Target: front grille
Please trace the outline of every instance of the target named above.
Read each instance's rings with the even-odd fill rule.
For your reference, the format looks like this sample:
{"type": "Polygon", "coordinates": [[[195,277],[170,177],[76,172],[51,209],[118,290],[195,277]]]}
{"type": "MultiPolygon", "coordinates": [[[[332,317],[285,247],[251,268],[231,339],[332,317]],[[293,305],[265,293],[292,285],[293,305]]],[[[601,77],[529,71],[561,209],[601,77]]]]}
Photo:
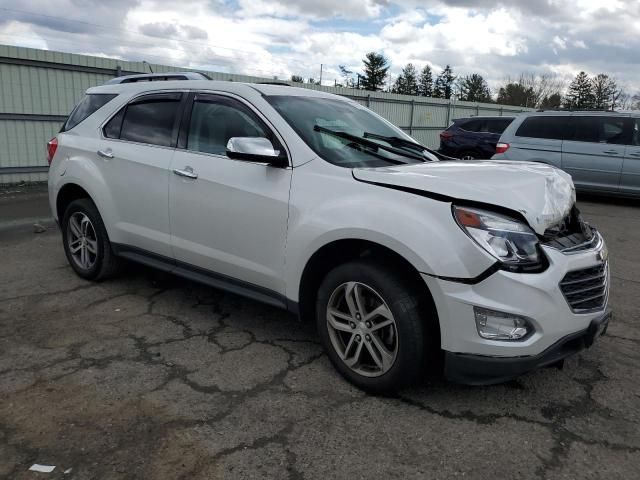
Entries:
{"type": "Polygon", "coordinates": [[[599,310],[604,308],[606,304],[608,293],[608,264],[605,262],[596,266],[573,271],[567,273],[559,285],[562,292],[569,305],[574,313],[582,313],[599,310]]]}

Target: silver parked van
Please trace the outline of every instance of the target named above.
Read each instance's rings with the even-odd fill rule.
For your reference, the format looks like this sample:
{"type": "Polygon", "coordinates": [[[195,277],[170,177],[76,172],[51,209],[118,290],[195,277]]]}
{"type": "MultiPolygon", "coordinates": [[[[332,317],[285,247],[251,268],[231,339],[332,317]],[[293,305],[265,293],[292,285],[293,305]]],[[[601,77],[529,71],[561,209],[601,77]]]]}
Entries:
{"type": "Polygon", "coordinates": [[[503,133],[496,148],[496,153],[492,158],[496,160],[509,160],[541,162],[559,167],[571,175],[577,190],[636,196],[640,196],[640,112],[629,113],[611,112],[543,111],[522,114],[515,119],[503,133]]]}

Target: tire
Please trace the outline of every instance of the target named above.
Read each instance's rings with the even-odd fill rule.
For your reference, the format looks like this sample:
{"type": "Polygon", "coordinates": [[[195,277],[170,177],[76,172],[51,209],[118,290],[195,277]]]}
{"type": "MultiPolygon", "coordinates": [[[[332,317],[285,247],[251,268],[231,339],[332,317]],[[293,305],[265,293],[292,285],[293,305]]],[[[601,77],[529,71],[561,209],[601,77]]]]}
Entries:
{"type": "Polygon", "coordinates": [[[415,383],[423,377],[429,358],[440,353],[440,341],[438,324],[434,309],[429,308],[430,302],[424,300],[429,294],[406,280],[406,276],[395,270],[368,260],[357,260],[336,267],[324,279],[319,288],[316,305],[317,325],[319,335],[330,360],[343,377],[360,388],[373,393],[389,393],[415,383]],[[355,298],[359,294],[363,313],[354,314],[348,303],[347,297],[355,298]],[[364,321],[373,310],[385,313],[371,319],[370,326],[364,321]],[[389,320],[389,311],[394,324],[375,329],[389,320]],[[373,358],[372,352],[378,352],[378,363],[373,358]],[[380,354],[380,345],[386,349],[386,355],[380,354]],[[355,361],[359,349],[360,360],[355,361]],[[388,357],[391,351],[393,358],[388,357]]]}
{"type": "Polygon", "coordinates": [[[68,261],[75,272],[84,279],[98,281],[111,277],[120,269],[121,260],[114,254],[102,219],[94,203],[88,197],[72,201],[65,210],[61,226],[64,250],[68,261]]]}
{"type": "Polygon", "coordinates": [[[462,160],[475,160],[480,158],[480,157],[476,152],[472,151],[464,151],[459,154],[459,158],[462,160]]]}

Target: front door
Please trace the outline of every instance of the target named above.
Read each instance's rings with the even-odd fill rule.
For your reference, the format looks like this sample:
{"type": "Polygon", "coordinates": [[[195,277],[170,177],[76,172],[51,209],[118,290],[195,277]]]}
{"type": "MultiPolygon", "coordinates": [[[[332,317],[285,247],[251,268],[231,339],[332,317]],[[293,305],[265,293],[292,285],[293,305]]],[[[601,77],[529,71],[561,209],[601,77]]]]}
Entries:
{"type": "Polygon", "coordinates": [[[283,270],[287,229],[289,196],[292,168],[276,168],[265,164],[230,159],[226,154],[227,141],[233,137],[265,137],[272,141],[276,149],[283,148],[281,143],[263,120],[247,104],[231,96],[198,93],[187,108],[184,122],[188,123],[188,132],[184,132],[184,149],[177,149],[171,166],[169,202],[173,251],[179,267],[183,262],[188,267],[198,267],[216,275],[223,281],[240,282],[240,287],[284,294],[283,270]]]}

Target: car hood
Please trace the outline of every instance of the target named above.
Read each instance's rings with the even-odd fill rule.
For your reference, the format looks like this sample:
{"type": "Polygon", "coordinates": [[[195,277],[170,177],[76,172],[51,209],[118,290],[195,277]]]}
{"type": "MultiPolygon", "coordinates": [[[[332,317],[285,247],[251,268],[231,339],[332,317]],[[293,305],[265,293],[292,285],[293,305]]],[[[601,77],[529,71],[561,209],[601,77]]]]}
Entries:
{"type": "Polygon", "coordinates": [[[542,235],[546,229],[560,222],[570,211],[575,202],[575,189],[570,176],[557,168],[539,163],[500,161],[447,161],[390,167],[353,169],[353,175],[356,180],[383,186],[421,193],[445,201],[465,200],[501,206],[521,213],[535,232],[542,235]]]}

